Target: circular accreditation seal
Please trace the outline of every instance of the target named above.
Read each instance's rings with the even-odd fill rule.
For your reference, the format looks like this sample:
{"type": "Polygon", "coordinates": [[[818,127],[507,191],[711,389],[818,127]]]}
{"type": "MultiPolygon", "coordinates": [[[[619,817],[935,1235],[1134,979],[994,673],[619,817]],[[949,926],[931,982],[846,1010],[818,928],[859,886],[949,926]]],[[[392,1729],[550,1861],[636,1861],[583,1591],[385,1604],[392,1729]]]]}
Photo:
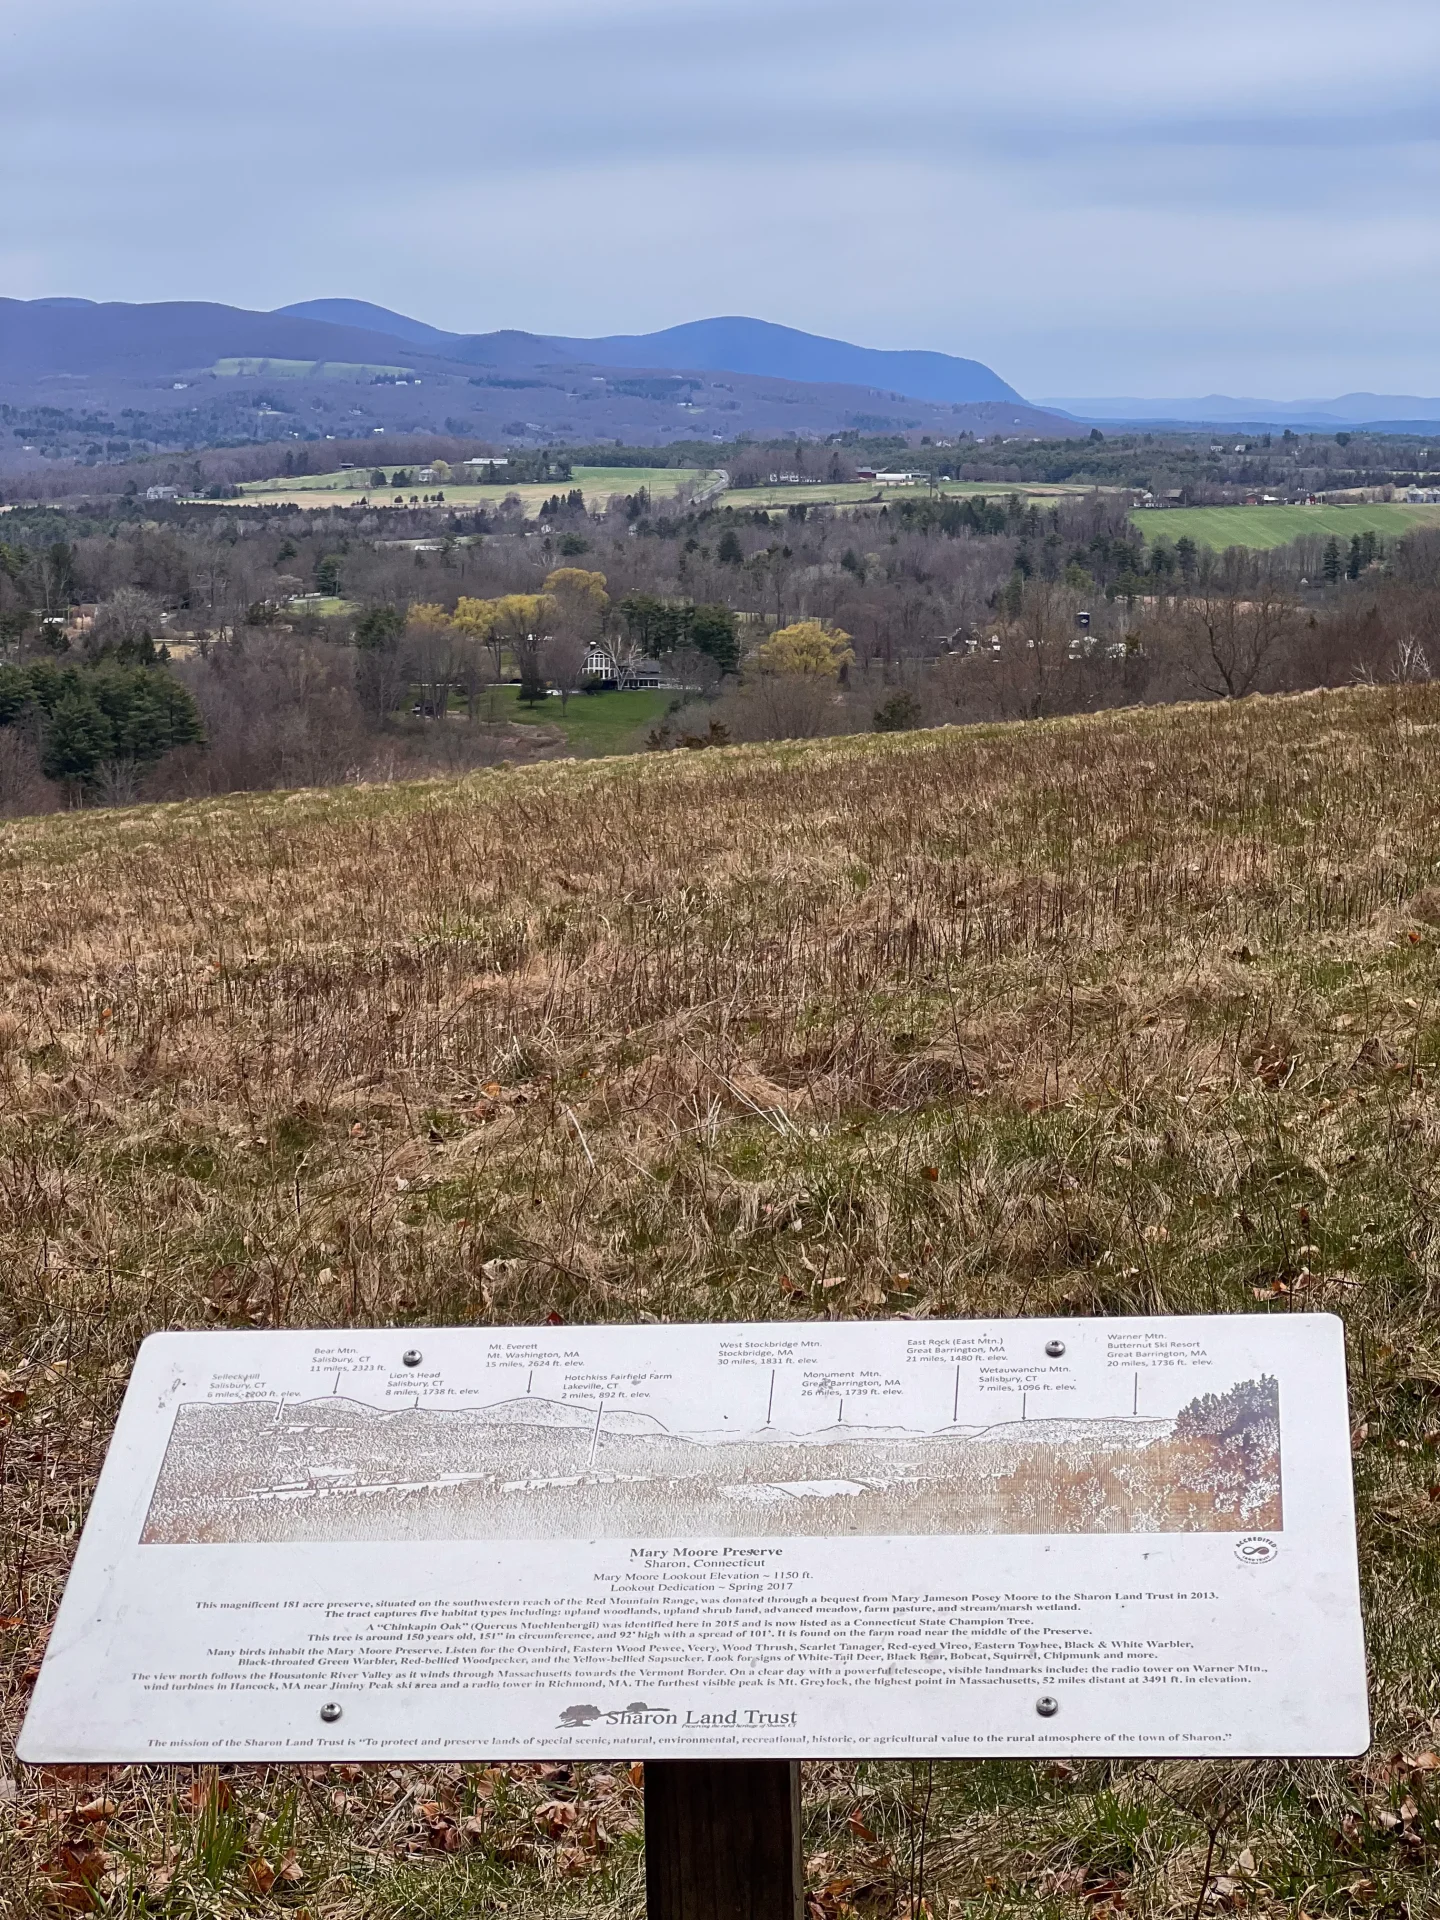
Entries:
{"type": "Polygon", "coordinates": [[[1279,1549],[1275,1540],[1262,1536],[1250,1536],[1236,1541],[1234,1549],[1235,1556],[1242,1565],[1260,1566],[1270,1563],[1277,1557],[1279,1549]]]}

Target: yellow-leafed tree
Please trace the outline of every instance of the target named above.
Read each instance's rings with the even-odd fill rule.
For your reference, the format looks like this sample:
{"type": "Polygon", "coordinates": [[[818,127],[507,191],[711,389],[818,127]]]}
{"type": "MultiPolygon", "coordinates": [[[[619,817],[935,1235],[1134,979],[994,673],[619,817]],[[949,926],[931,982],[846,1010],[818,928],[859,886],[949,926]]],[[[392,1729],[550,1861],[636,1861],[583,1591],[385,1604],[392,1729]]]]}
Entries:
{"type": "Polygon", "coordinates": [[[567,626],[598,633],[610,605],[605,573],[576,567],[564,567],[553,570],[545,579],[543,592],[554,602],[558,616],[567,626]]]}
{"type": "Polygon", "coordinates": [[[752,660],[753,669],[762,676],[809,676],[834,680],[855,658],[849,643],[851,635],[816,620],[804,620],[776,630],[756,650],[752,660]]]}

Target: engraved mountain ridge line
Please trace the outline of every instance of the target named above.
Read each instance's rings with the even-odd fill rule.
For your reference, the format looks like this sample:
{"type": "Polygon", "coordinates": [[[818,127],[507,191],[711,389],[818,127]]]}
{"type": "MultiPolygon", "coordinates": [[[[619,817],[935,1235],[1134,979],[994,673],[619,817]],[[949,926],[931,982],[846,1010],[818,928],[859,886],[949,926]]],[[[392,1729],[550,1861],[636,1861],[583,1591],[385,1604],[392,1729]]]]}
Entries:
{"type": "Polygon", "coordinates": [[[1266,1378],[1208,1396],[1173,1415],[1045,1416],[926,1429],[837,1419],[803,1433],[766,1425],[675,1432],[649,1413],[606,1401],[586,1404],[529,1393],[466,1408],[419,1404],[385,1408],[339,1393],[309,1398],[184,1403],[178,1407],[141,1539],[147,1542],[614,1537],[718,1538],[790,1533],[903,1534],[1232,1531],[1281,1528],[1278,1387],[1266,1378]]]}

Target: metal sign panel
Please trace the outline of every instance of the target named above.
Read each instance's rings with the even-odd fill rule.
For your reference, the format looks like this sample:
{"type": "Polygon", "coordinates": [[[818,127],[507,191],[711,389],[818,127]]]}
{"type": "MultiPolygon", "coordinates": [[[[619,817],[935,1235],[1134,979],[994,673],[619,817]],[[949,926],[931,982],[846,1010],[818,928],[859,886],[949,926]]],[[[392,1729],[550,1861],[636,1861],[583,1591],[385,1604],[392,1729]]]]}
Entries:
{"type": "Polygon", "coordinates": [[[141,1349],[19,1746],[29,1762],[604,1756],[1191,1754],[1355,1755],[1368,1744],[1342,1331],[1330,1316],[156,1334],[141,1349]]]}

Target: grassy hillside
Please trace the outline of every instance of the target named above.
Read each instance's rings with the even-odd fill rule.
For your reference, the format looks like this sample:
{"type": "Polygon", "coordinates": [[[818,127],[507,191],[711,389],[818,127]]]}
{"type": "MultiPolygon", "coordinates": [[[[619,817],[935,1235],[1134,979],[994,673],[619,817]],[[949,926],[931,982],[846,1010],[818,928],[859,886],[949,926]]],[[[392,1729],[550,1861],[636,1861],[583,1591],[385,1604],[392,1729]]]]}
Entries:
{"type": "Polygon", "coordinates": [[[1221,550],[1234,546],[1266,551],[1306,538],[1328,538],[1333,534],[1347,544],[1352,536],[1370,531],[1395,541],[1414,528],[1440,526],[1440,506],[1382,502],[1352,505],[1339,504],[1215,507],[1136,511],[1131,520],[1152,540],[1162,534],[1174,541],[1187,535],[1199,544],[1221,550]]]}
{"type": "Polygon", "coordinates": [[[816,1765],[806,1768],[809,1872],[816,1918],[1222,1911],[1421,1914],[1437,1908],[1440,1478],[1440,1110],[1440,688],[1404,687],[1059,722],[493,771],[456,783],[298,793],[9,823],[0,829],[0,1148],[4,1447],[0,1657],[9,1660],[0,1784],[0,1910],[36,1915],[56,1900],[165,1914],[634,1913],[639,1900],[638,1790],[625,1768],[149,1770],[13,1784],[12,1736],[137,1341],[154,1327],[696,1318],[1340,1311],[1349,1328],[1377,1745],[1366,1763],[816,1765]],[[1220,1891],[1200,1904],[1211,1840],[1220,1891]]]}

